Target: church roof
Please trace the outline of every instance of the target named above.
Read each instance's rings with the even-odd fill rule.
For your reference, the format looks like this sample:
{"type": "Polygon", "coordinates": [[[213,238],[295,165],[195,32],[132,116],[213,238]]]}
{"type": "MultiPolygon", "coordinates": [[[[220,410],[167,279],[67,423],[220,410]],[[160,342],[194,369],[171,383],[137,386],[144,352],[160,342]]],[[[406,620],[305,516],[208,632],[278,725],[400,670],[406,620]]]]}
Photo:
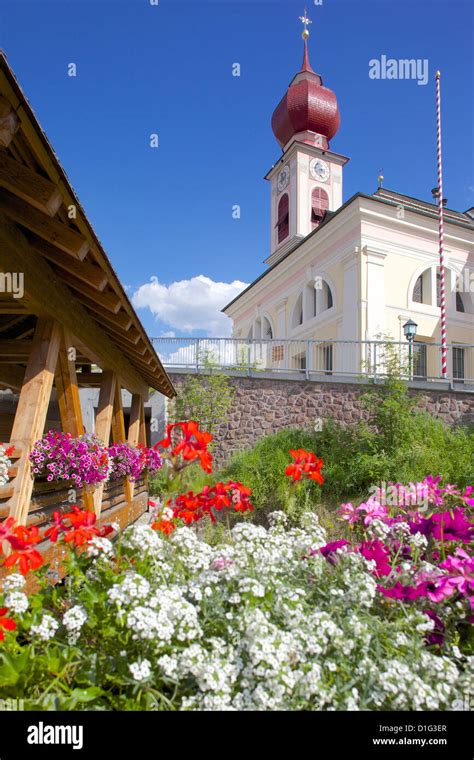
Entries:
{"type": "MultiPolygon", "coordinates": [[[[319,226],[305,237],[297,241],[293,247],[288,251],[276,262],[270,266],[222,309],[223,313],[258,283],[303,245],[311,237],[315,236],[345,209],[358,199],[374,200],[382,204],[396,206],[402,205],[414,213],[428,217],[437,218],[438,213],[436,205],[413,197],[383,188],[379,188],[374,194],[370,195],[360,192],[356,193],[335,211],[326,213],[319,226]]],[[[444,212],[445,222],[469,229],[474,229],[474,220],[472,215],[468,213],[471,209],[465,212],[459,212],[445,207],[444,212]]]]}

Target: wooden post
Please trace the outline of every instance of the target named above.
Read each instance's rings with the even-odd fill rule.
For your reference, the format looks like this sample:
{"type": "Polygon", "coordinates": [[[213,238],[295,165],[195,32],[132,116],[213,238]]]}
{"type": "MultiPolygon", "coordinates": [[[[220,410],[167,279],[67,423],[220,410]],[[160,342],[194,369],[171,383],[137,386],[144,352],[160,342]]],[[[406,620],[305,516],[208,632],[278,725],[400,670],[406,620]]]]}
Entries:
{"type": "MultiPolygon", "coordinates": [[[[115,387],[114,406],[112,422],[112,437],[114,443],[126,442],[125,426],[120,383],[117,382],[115,387]]],[[[133,500],[133,495],[129,478],[127,477],[124,482],[124,492],[126,499],[129,503],[133,500]]]]}
{"type": "MultiPolygon", "coordinates": [[[[115,373],[106,370],[103,375],[99,398],[95,429],[96,436],[108,447],[109,442],[113,416],[115,391],[118,384],[115,373]]],[[[100,483],[96,488],[93,497],[95,512],[98,518],[101,512],[104,487],[104,483],[100,483]]]]}
{"type": "MultiPolygon", "coordinates": [[[[145,446],[147,445],[146,434],[145,411],[143,397],[140,410],[140,420],[139,439],[139,443],[145,446]]],[[[145,477],[145,484],[148,490],[148,475],[146,472],[145,477]]]]}
{"type": "MultiPolygon", "coordinates": [[[[72,338],[68,332],[63,329],[61,340],[55,377],[55,381],[62,428],[63,432],[69,433],[76,438],[85,432],[84,429],[75,362],[75,349],[72,338]]],[[[88,509],[94,509],[93,493],[83,490],[83,504],[88,509]]]]}
{"type": "MultiPolygon", "coordinates": [[[[140,440],[141,416],[141,411],[143,403],[142,398],[139,394],[133,394],[132,398],[128,434],[128,443],[132,446],[136,447],[140,440]]],[[[134,483],[130,482],[130,496],[133,501],[134,494],[134,483]]]]}
{"type": "Polygon", "coordinates": [[[75,355],[71,352],[75,352],[73,342],[68,332],[63,331],[55,377],[55,382],[58,395],[58,401],[62,426],[63,431],[69,433],[75,437],[82,435],[84,430],[75,362],[75,355]]]}
{"type": "Polygon", "coordinates": [[[10,502],[10,514],[20,524],[26,524],[33,487],[33,481],[29,456],[34,443],[43,435],[59,351],[61,336],[61,326],[53,320],[38,317],[35,333],[15,416],[10,442],[21,452],[17,474],[13,481],[13,492],[10,502]]]}

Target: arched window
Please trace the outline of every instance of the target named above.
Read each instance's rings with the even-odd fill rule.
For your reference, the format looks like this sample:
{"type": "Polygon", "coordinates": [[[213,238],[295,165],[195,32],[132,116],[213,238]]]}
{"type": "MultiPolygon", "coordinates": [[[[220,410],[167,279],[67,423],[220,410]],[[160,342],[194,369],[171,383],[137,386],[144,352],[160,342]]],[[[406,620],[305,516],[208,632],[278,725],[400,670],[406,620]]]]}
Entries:
{"type": "Polygon", "coordinates": [[[286,192],[280,199],[278,206],[277,222],[278,238],[278,243],[280,243],[288,237],[289,233],[289,197],[286,192]]]}
{"type": "Polygon", "coordinates": [[[324,189],[316,187],[312,192],[311,204],[312,208],[311,213],[311,221],[312,229],[315,229],[320,223],[326,212],[329,208],[329,199],[328,195],[324,189]]]}
{"type": "Polygon", "coordinates": [[[301,293],[298,298],[295,305],[293,312],[292,323],[292,327],[296,328],[303,324],[303,294],[301,293]]]}
{"type": "Polygon", "coordinates": [[[423,303],[423,275],[420,275],[417,279],[414,287],[413,294],[413,301],[419,303],[423,303]]]}
{"type": "Polygon", "coordinates": [[[330,287],[326,281],[320,277],[315,277],[314,296],[314,305],[313,310],[315,316],[333,307],[334,302],[333,299],[333,295],[330,287]]]}
{"type": "MultiPolygon", "coordinates": [[[[436,305],[439,309],[441,305],[441,274],[438,266],[432,265],[423,271],[417,278],[413,288],[412,297],[412,302],[432,306],[436,305]]],[[[469,293],[463,292],[459,289],[460,275],[455,272],[455,270],[446,267],[445,271],[446,285],[447,305],[448,309],[453,308],[458,312],[470,314],[474,312],[474,304],[469,293]]]]}
{"type": "Polygon", "coordinates": [[[273,334],[271,325],[269,320],[267,317],[263,317],[262,324],[262,338],[265,340],[272,340],[273,338],[273,334]]]}
{"type": "Polygon", "coordinates": [[[465,312],[465,309],[463,299],[461,293],[458,291],[456,291],[456,311],[459,312],[465,312]]]}

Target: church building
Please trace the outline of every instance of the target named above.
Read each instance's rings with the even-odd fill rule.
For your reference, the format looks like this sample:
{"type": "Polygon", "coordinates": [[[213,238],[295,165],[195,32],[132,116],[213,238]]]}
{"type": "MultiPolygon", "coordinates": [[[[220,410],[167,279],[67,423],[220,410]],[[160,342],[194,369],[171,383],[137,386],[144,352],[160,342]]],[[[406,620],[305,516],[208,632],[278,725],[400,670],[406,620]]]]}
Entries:
{"type": "MultiPolygon", "coordinates": [[[[405,343],[404,326],[410,319],[417,325],[414,347],[414,376],[421,379],[440,377],[440,295],[438,205],[379,187],[373,195],[359,192],[344,202],[343,193],[344,169],[350,158],[331,150],[330,143],[341,125],[337,97],[310,65],[308,50],[308,32],[305,23],[303,63],[272,115],[272,130],[283,153],[266,176],[270,186],[270,247],[266,270],[223,310],[233,321],[233,337],[261,342],[267,349],[266,365],[335,373],[358,373],[366,358],[367,342],[382,337],[405,343]]],[[[463,212],[444,208],[446,311],[449,347],[448,374],[458,381],[474,377],[474,306],[473,299],[474,283],[474,208],[463,212]]]]}

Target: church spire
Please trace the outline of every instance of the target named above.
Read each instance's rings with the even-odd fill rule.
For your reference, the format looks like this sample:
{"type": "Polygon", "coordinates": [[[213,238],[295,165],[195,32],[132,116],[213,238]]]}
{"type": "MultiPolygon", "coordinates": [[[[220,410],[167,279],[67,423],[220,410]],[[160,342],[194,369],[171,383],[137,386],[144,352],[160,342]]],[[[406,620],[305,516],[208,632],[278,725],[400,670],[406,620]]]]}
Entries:
{"type": "Polygon", "coordinates": [[[304,29],[302,33],[302,37],[304,42],[304,54],[302,67],[300,72],[306,72],[315,73],[312,68],[309,62],[309,58],[308,47],[307,41],[310,35],[308,27],[312,22],[307,15],[307,10],[305,7],[304,16],[299,17],[300,21],[304,24],[304,29]]]}

